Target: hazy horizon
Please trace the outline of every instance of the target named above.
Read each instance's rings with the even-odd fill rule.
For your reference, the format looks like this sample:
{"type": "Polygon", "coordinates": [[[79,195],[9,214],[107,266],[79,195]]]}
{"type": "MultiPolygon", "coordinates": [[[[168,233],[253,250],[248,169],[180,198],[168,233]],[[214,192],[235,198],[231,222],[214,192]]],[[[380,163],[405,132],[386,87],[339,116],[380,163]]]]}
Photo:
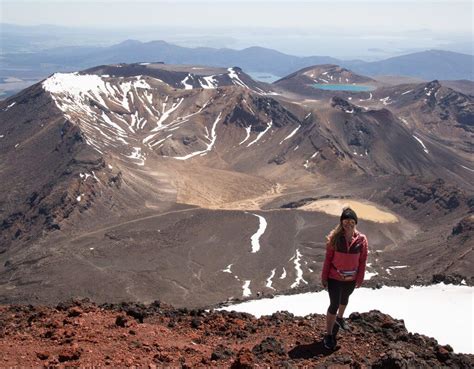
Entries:
{"type": "Polygon", "coordinates": [[[259,46],[298,56],[325,55],[343,59],[378,60],[393,56],[430,49],[441,49],[472,54],[472,3],[468,1],[357,1],[325,1],[299,2],[259,0],[254,2],[248,1],[140,1],[136,2],[111,0],[91,1],[38,0],[34,1],[1,1],[1,22],[21,26],[48,25],[69,27],[69,34],[51,34],[35,43],[28,40],[31,47],[46,47],[88,45],[111,45],[127,39],[136,39],[143,42],[161,40],[181,46],[242,49],[252,46],[259,46]]]}
{"type": "Polygon", "coordinates": [[[337,29],[352,29],[357,32],[375,28],[384,32],[391,31],[404,31],[429,30],[433,32],[445,32],[472,33],[472,13],[473,9],[471,1],[429,1],[425,0],[411,1],[357,1],[294,1],[215,1],[127,1],[107,0],[95,1],[85,0],[81,1],[47,0],[25,1],[21,0],[9,1],[1,0],[2,12],[2,22],[24,25],[46,24],[72,26],[117,27],[133,27],[150,25],[171,26],[208,27],[211,22],[213,27],[272,27],[308,29],[322,27],[337,27],[337,29]]]}

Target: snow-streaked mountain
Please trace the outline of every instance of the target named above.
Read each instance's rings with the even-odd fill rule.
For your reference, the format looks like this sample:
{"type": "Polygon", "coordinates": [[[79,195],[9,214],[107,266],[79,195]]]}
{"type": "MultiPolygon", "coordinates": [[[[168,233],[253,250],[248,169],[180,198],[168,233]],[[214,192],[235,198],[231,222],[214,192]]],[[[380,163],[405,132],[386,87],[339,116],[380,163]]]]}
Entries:
{"type": "MultiPolygon", "coordinates": [[[[69,295],[89,296],[99,300],[132,300],[147,301],[160,298],[180,306],[196,306],[244,296],[305,288],[317,285],[324,251],[324,236],[334,225],[343,202],[350,202],[360,209],[361,229],[371,239],[371,263],[380,276],[366,283],[409,283],[419,275],[429,281],[433,273],[461,273],[470,281],[470,262],[466,262],[468,227],[451,236],[452,230],[471,220],[474,171],[466,153],[451,143],[459,144],[460,136],[438,138],[421,122],[406,125],[404,113],[408,107],[421,116],[426,113],[418,102],[429,92],[423,84],[413,86],[421,93],[406,100],[405,86],[384,87],[365,77],[332,65],[312,68],[300,72],[312,78],[337,78],[337,83],[373,84],[371,92],[310,91],[307,80],[290,77],[292,88],[255,82],[238,67],[173,66],[156,62],[99,66],[77,73],[58,73],[0,103],[0,169],[2,177],[0,196],[0,290],[5,301],[55,301],[69,295]],[[411,266],[403,273],[383,274],[387,262],[395,257],[411,266]],[[435,227],[430,219],[436,215],[444,224],[435,227]],[[436,244],[440,252],[434,257],[426,258],[436,244]]],[[[455,125],[456,116],[472,108],[471,98],[446,89],[439,93],[433,109],[449,109],[448,123],[455,125]]]]}

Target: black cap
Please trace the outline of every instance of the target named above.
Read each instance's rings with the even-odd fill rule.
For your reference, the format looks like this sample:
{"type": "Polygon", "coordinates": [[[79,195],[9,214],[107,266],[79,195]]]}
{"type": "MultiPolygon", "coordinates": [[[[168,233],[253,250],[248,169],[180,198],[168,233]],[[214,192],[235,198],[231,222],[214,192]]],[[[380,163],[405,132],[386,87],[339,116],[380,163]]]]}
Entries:
{"type": "Polygon", "coordinates": [[[346,207],[348,208],[344,208],[340,218],[341,223],[344,219],[353,219],[357,225],[358,222],[358,218],[357,215],[354,210],[350,209],[352,208],[346,207]]]}

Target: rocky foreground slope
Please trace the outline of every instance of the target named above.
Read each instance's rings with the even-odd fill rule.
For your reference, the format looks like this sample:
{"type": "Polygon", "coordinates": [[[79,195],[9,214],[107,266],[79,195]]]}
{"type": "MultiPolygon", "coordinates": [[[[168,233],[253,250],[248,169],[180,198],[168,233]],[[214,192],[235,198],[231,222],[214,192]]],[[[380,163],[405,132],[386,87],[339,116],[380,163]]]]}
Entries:
{"type": "Polygon", "coordinates": [[[8,305],[0,306],[0,337],[1,367],[19,366],[23,367],[90,366],[107,365],[112,367],[133,366],[153,368],[160,367],[229,367],[236,368],[271,367],[372,368],[438,368],[442,367],[471,368],[474,364],[474,355],[454,354],[449,345],[440,346],[435,339],[407,331],[402,320],[397,320],[377,311],[362,314],[354,313],[349,318],[351,332],[340,333],[336,351],[328,351],[320,343],[325,324],[324,316],[316,314],[298,318],[284,311],[257,319],[250,314],[223,311],[176,309],[157,301],[147,306],[137,304],[97,305],[86,300],[58,304],[56,308],[8,305]]]}

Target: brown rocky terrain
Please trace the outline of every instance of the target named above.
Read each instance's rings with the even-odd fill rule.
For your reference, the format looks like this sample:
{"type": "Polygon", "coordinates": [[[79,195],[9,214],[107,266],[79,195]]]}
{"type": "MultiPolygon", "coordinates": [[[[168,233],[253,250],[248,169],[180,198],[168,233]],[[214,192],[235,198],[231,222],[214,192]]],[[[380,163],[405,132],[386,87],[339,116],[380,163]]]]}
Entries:
{"type": "Polygon", "coordinates": [[[325,316],[315,314],[304,317],[296,317],[286,312],[280,312],[257,319],[249,314],[223,311],[176,309],[156,301],[147,306],[131,303],[95,305],[87,300],[72,300],[54,307],[9,305],[0,307],[0,337],[1,367],[89,367],[94,366],[155,368],[160,367],[216,367],[249,368],[265,367],[378,368],[471,368],[474,364],[474,355],[454,354],[450,345],[440,346],[434,338],[407,331],[402,320],[398,320],[377,311],[351,314],[348,320],[351,331],[338,333],[338,345],[333,352],[322,347],[321,339],[324,332],[325,316]]]}
{"type": "Polygon", "coordinates": [[[0,103],[0,303],[54,304],[73,296],[88,297],[99,303],[129,301],[148,303],[158,299],[179,307],[200,307],[243,297],[245,282],[250,281],[250,296],[292,292],[302,288],[317,289],[325,248],[325,236],[336,223],[345,200],[355,206],[361,220],[357,228],[368,236],[370,248],[369,261],[377,275],[368,283],[405,285],[431,282],[437,274],[472,284],[473,257],[470,221],[473,210],[474,172],[469,154],[472,149],[472,98],[433,82],[385,87],[337,66],[327,65],[308,68],[285,79],[296,87],[288,90],[279,82],[273,85],[255,82],[239,68],[214,68],[141,63],[101,66],[77,73],[57,74],[0,103]],[[373,92],[308,91],[302,87],[313,75],[340,83],[372,84],[373,92]],[[408,267],[389,276],[384,271],[393,259],[402,261],[408,267]],[[296,280],[300,272],[294,261],[298,258],[304,282],[296,280]],[[328,203],[333,212],[320,206],[328,203]],[[256,246],[255,235],[262,230],[256,246]],[[441,251],[430,258],[433,249],[441,251]]]}

